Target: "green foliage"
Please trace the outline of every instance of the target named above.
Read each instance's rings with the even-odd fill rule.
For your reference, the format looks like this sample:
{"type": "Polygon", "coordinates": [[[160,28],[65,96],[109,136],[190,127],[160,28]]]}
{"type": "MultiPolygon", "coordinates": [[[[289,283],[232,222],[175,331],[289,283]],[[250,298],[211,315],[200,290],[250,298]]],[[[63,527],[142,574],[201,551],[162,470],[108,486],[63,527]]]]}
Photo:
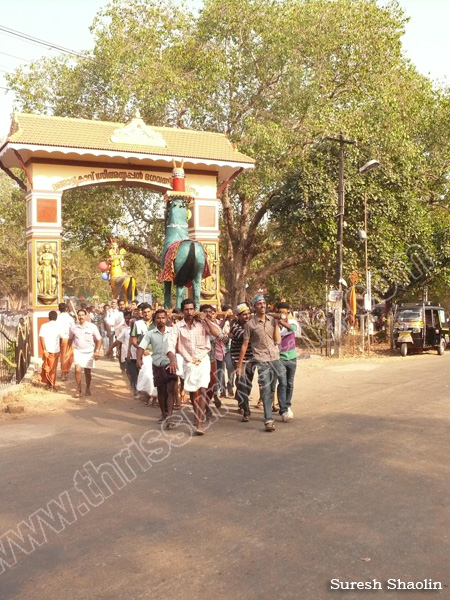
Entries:
{"type": "Polygon", "coordinates": [[[26,303],[27,289],[27,263],[25,229],[26,213],[26,208],[23,194],[12,181],[4,173],[0,173],[0,295],[9,297],[13,308],[20,308],[22,303],[26,303]]]}
{"type": "MultiPolygon", "coordinates": [[[[198,13],[179,3],[165,0],[114,0],[96,16],[92,29],[96,42],[94,50],[80,59],[48,59],[18,70],[9,80],[23,110],[124,122],[138,110],[147,123],[226,132],[239,149],[257,158],[257,169],[240,176],[222,196],[222,275],[229,299],[234,303],[264,284],[278,294],[319,301],[327,284],[334,281],[338,167],[337,145],[327,139],[342,131],[356,143],[346,150],[346,228],[344,238],[344,269],[346,279],[353,270],[364,271],[364,248],[357,240],[357,230],[363,228],[363,202],[366,193],[370,212],[368,245],[371,269],[381,294],[402,294],[426,284],[444,290],[448,281],[448,187],[450,96],[447,89],[437,89],[404,58],[401,47],[405,18],[396,1],[380,6],[372,0],[206,0],[198,13]],[[410,249],[420,246],[430,265],[420,277],[412,276],[408,264],[410,249]],[[383,165],[378,173],[351,178],[369,158],[377,158],[383,165]]],[[[161,246],[162,228],[159,200],[141,190],[112,188],[82,189],[65,194],[63,211],[66,240],[98,254],[111,234],[119,236],[127,249],[157,263],[161,246]]]]}

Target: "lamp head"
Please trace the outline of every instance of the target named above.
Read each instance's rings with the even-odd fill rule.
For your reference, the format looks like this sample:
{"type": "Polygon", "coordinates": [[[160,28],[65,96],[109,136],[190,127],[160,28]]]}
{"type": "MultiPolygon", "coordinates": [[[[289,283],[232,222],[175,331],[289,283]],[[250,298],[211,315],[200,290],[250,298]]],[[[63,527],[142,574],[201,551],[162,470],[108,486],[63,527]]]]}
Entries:
{"type": "Polygon", "coordinates": [[[371,159],[373,160],[370,160],[361,167],[359,168],[359,172],[360,174],[364,174],[380,167],[380,162],[375,159],[371,159]]]}

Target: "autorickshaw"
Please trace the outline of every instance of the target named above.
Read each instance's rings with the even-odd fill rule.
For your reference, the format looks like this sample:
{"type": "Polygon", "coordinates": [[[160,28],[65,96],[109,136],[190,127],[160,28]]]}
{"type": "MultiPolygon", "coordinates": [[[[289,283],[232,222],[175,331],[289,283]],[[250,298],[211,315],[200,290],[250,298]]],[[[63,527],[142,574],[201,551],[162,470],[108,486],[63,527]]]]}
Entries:
{"type": "Polygon", "coordinates": [[[399,348],[402,356],[406,356],[408,353],[419,352],[428,349],[436,348],[439,355],[442,355],[450,341],[449,323],[447,321],[444,308],[438,304],[427,302],[418,302],[414,303],[405,303],[397,306],[394,316],[394,326],[393,333],[395,346],[399,348]]]}

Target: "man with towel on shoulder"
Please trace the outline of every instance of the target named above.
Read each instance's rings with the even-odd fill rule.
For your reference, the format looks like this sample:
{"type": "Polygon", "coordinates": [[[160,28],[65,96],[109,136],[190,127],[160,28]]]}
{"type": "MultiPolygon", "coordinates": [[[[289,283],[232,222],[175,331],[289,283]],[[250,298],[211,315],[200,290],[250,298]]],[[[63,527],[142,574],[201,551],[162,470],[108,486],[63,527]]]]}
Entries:
{"type": "Polygon", "coordinates": [[[190,399],[193,406],[196,419],[195,428],[197,435],[204,435],[203,427],[205,418],[206,404],[206,392],[210,379],[210,365],[209,352],[211,347],[209,336],[218,337],[221,333],[220,329],[207,317],[206,313],[196,312],[193,300],[188,298],[181,303],[181,307],[183,314],[183,319],[174,325],[169,335],[167,356],[170,360],[169,372],[176,374],[177,368],[176,352],[180,354],[183,359],[184,383],[184,388],[190,395],[190,399]]]}

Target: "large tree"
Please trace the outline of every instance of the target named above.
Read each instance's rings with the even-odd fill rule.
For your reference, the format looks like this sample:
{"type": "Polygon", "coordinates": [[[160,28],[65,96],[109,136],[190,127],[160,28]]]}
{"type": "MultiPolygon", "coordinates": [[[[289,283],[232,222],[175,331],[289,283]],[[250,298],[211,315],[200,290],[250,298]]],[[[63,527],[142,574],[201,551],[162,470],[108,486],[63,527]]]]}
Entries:
{"type": "Polygon", "coordinates": [[[25,227],[26,213],[25,203],[22,193],[4,173],[0,172],[0,291],[0,295],[9,297],[10,309],[19,309],[27,303],[27,280],[26,257],[25,227]]]}
{"type": "MultiPolygon", "coordinates": [[[[125,121],[139,109],[147,123],[225,132],[240,149],[258,159],[255,171],[241,176],[222,192],[222,270],[227,297],[234,303],[297,264],[300,274],[329,272],[335,229],[336,150],[326,139],[342,131],[358,142],[348,155],[347,168],[354,169],[368,158],[376,157],[383,162],[383,174],[375,184],[372,177],[372,199],[382,203],[391,198],[401,204],[401,189],[408,188],[403,200],[428,201],[434,193],[442,202],[447,170],[448,142],[434,125],[436,114],[442,124],[448,119],[445,94],[439,95],[402,55],[401,44],[405,19],[396,1],[381,7],[372,0],[207,0],[197,14],[174,2],[146,0],[114,0],[96,17],[92,29],[96,44],[93,52],[80,59],[46,60],[19,71],[9,79],[20,100],[21,109],[62,115],[125,121]],[[323,217],[304,226],[295,221],[285,200],[298,185],[309,197],[316,196],[314,209],[323,217]]],[[[126,204],[142,207],[141,244],[134,243],[135,225],[129,229],[129,249],[157,262],[160,225],[149,217],[152,196],[144,193],[137,202],[122,194],[112,208],[123,210],[121,220],[131,214],[126,204]]],[[[379,222],[387,238],[398,211],[390,205],[379,222]]],[[[360,214],[362,191],[354,179],[355,195],[348,194],[350,212],[360,214]]],[[[379,240],[380,261],[388,259],[393,246],[379,240]]],[[[347,264],[353,264],[350,246],[347,264]]],[[[98,226],[109,228],[108,219],[98,226]]],[[[74,236],[77,223],[71,223],[74,236]]]]}

